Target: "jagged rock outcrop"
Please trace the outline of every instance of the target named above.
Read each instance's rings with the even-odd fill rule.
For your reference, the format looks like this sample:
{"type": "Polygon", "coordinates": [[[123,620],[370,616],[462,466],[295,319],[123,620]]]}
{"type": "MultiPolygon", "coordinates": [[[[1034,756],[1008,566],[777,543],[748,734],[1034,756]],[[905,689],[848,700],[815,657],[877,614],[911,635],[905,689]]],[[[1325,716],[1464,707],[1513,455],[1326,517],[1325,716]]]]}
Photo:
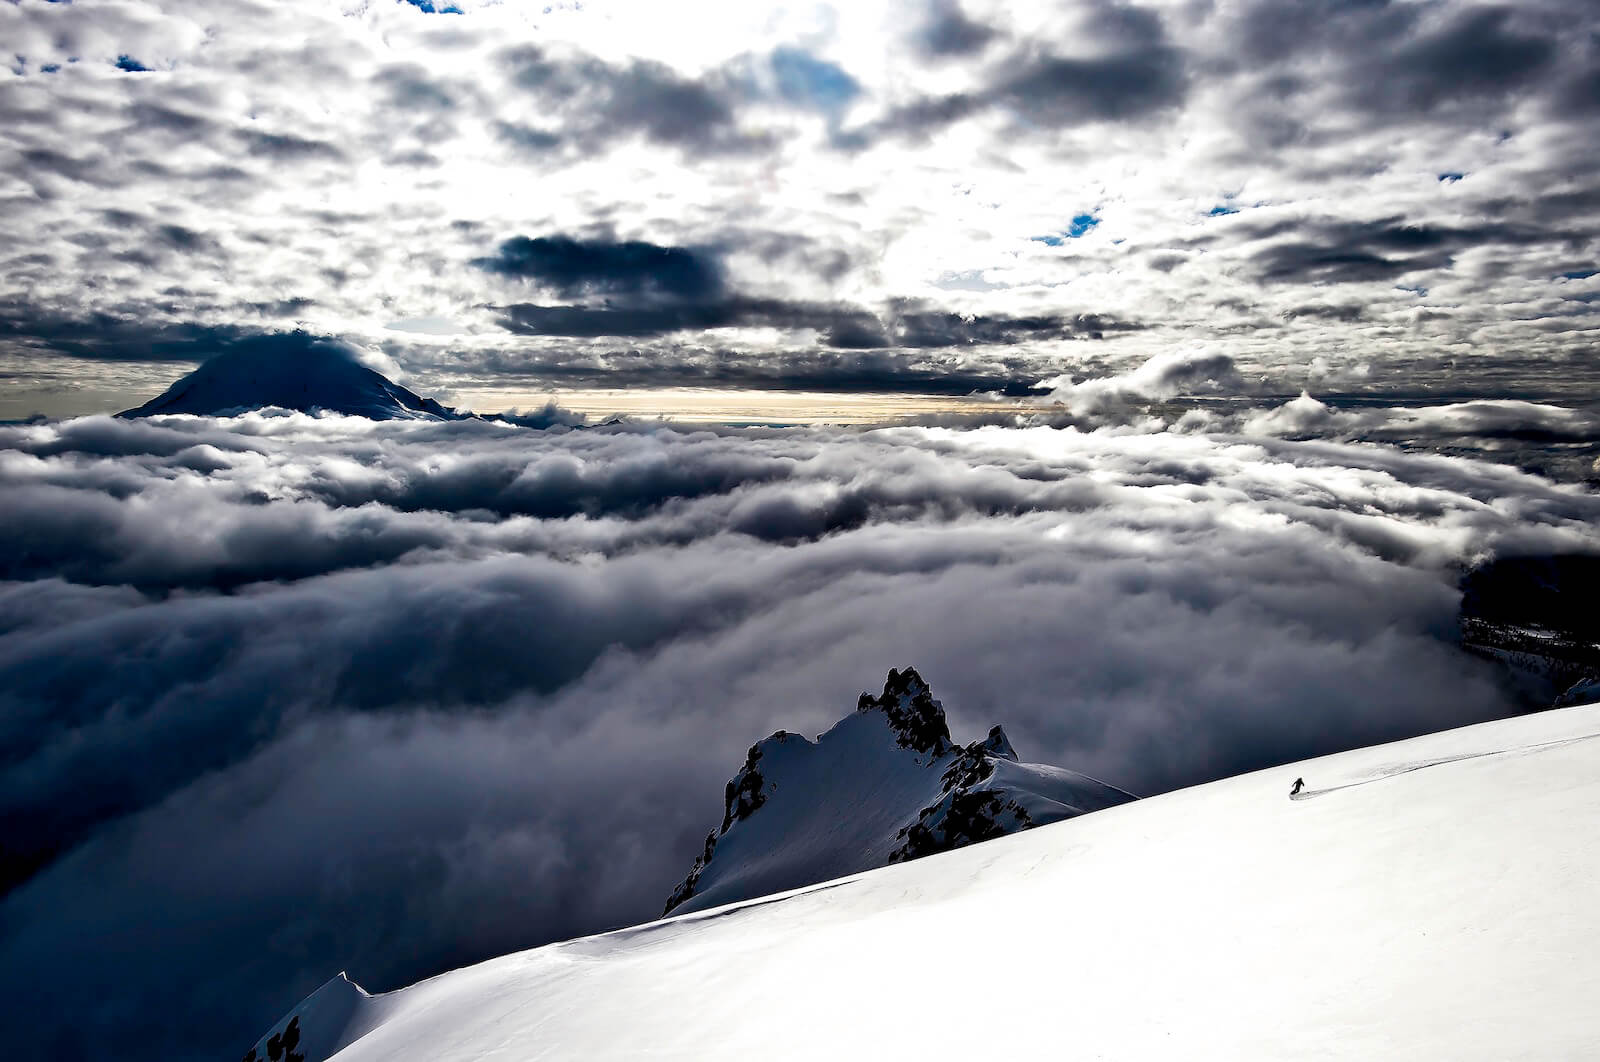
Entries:
{"type": "Polygon", "coordinates": [[[930,689],[913,667],[902,672],[890,668],[882,695],[875,698],[863,691],[857,706],[857,712],[882,711],[897,735],[897,743],[902,747],[938,756],[946,754],[954,748],[941,703],[932,698],[930,689]]]}
{"type": "Polygon", "coordinates": [[[793,888],[974,843],[1130,800],[1132,795],[1078,773],[1045,765],[1021,763],[1002,727],[994,726],[986,738],[961,748],[952,740],[943,707],[915,668],[890,670],[881,695],[862,694],[855,711],[813,742],[781,730],[750,748],[744,766],[726,785],[722,826],[707,835],[701,854],[668,899],[665,913],[690,911],[793,888]]]}
{"type": "Polygon", "coordinates": [[[901,843],[890,853],[890,863],[901,862],[957,848],[1019,831],[1034,824],[1025,809],[999,792],[956,789],[948,793],[937,803],[919,812],[918,821],[900,830],[901,843]]]}

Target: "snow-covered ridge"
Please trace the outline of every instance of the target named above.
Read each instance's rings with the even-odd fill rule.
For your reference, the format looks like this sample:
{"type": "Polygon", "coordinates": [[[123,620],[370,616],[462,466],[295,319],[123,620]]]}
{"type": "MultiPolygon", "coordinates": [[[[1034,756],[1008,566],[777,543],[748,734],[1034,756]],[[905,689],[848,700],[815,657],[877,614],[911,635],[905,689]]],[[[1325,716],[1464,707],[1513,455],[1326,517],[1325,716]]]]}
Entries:
{"type": "Polygon", "coordinates": [[[152,400],[118,416],[141,417],[167,414],[224,415],[271,407],[307,412],[326,412],[377,419],[455,420],[470,416],[420,396],[361,363],[346,344],[298,335],[267,336],[245,341],[207,361],[152,400]]]}
{"type": "Polygon", "coordinates": [[[308,1057],[320,1059],[328,1056],[330,1046],[365,1032],[362,1021],[372,1015],[367,1003],[373,998],[341,972],[317,989],[256,1042],[243,1057],[243,1062],[307,1062],[308,1057]]]}
{"type": "Polygon", "coordinates": [[[943,708],[916,669],[890,670],[881,696],[862,693],[856,711],[813,742],[781,730],[750,748],[744,766],[726,785],[723,823],[707,836],[703,850],[687,876],[668,898],[664,913],[700,910],[960,847],[1132,800],[1132,795],[1081,774],[1045,765],[1021,763],[1000,725],[992,728],[987,738],[962,748],[952,740],[943,708]]]}
{"type": "Polygon", "coordinates": [[[1138,801],[998,840],[784,894],[505,956],[380,996],[357,995],[345,1030],[313,1039],[309,1000],[269,1031],[279,1037],[298,1016],[306,1062],[465,1062],[488,1059],[740,1059],[1040,1057],[1227,1060],[1280,1058],[1497,1060],[1593,1057],[1600,1025],[1592,994],[1600,968],[1600,917],[1592,901],[1600,843],[1600,704],[1527,715],[1297,763],[1138,801]],[[1304,800],[1288,797],[1295,778],[1305,779],[1304,800]],[[944,1005],[954,992],[979,1003],[944,1005]]]}

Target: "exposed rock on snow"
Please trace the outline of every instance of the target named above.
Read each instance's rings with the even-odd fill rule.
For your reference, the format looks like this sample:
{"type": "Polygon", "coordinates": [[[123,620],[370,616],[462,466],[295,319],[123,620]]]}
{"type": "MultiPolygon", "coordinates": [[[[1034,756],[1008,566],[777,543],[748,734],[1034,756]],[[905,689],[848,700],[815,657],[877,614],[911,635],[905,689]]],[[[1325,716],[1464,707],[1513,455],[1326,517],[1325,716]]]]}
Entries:
{"type": "Polygon", "coordinates": [[[943,709],[916,669],[890,670],[881,696],[862,693],[856,711],[814,742],[781,730],[749,749],[745,765],[726,785],[723,824],[707,836],[701,855],[667,901],[665,912],[698,910],[948,850],[1131,800],[1130,794],[1074,772],[1021,762],[1000,726],[993,727],[986,739],[961,748],[952,741],[943,709]]]}
{"type": "Polygon", "coordinates": [[[858,703],[857,712],[883,711],[897,737],[897,745],[937,756],[946,755],[953,747],[941,703],[932,698],[929,688],[914,668],[907,668],[903,673],[891,668],[882,694],[877,699],[864,692],[858,703]]]}
{"type": "Polygon", "coordinates": [[[118,416],[141,417],[165,414],[227,415],[270,407],[306,412],[328,412],[378,419],[456,420],[470,416],[420,396],[359,362],[353,349],[343,343],[299,334],[264,336],[245,341],[199,366],[155,399],[118,416]]]}

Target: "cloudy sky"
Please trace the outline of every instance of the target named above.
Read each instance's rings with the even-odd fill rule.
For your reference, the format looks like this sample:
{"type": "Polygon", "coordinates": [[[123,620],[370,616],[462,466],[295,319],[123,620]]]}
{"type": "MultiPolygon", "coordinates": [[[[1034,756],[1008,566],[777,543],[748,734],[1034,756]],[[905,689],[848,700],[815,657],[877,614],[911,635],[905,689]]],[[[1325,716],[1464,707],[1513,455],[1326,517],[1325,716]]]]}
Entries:
{"type": "Polygon", "coordinates": [[[1600,553],[1600,382],[1594,350],[1600,237],[1600,13],[1589,0],[1102,3],[523,3],[480,0],[7,0],[0,8],[0,430],[0,1023],[0,1040],[18,1057],[187,1061],[241,1052],[285,1010],[340,969],[377,991],[497,954],[652,918],[694,859],[749,744],[779,728],[815,735],[906,664],[927,676],[962,742],[1003,723],[1024,758],[1078,769],[1141,795],[1526,709],[1525,691],[1460,643],[1461,574],[1488,559],[1600,553]],[[533,410],[511,421],[390,422],[278,411],[115,419],[212,355],[240,349],[353,356],[426,394],[478,408],[533,410]]]}
{"type": "Polygon", "coordinates": [[[1600,22],[1588,0],[1530,0],[1512,5],[1367,0],[997,3],[924,0],[842,4],[337,0],[13,0],[0,5],[9,68],[0,79],[0,334],[8,416],[102,411],[135,405],[221,345],[257,331],[301,327],[388,354],[419,388],[487,408],[529,402],[553,389],[692,386],[904,393],[1025,392],[1044,378],[1088,375],[1178,349],[1231,356],[1254,386],[1280,393],[1406,388],[1532,397],[1592,392],[1600,203],[1600,22]]]}

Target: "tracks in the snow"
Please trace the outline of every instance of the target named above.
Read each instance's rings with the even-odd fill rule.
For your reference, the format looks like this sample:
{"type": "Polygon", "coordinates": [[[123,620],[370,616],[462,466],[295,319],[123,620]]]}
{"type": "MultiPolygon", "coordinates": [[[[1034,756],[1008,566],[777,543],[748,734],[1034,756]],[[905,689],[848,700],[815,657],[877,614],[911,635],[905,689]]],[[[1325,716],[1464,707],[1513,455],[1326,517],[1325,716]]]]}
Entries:
{"type": "Polygon", "coordinates": [[[1572,744],[1600,738],[1600,733],[1596,733],[1520,746],[1474,753],[1468,753],[1415,762],[1399,764],[1379,770],[1373,776],[1342,784],[1318,789],[1307,788],[1290,796],[1290,800],[1301,801],[1347,789],[1367,785],[1416,771],[1461,761],[1526,752],[1572,744]]]}

